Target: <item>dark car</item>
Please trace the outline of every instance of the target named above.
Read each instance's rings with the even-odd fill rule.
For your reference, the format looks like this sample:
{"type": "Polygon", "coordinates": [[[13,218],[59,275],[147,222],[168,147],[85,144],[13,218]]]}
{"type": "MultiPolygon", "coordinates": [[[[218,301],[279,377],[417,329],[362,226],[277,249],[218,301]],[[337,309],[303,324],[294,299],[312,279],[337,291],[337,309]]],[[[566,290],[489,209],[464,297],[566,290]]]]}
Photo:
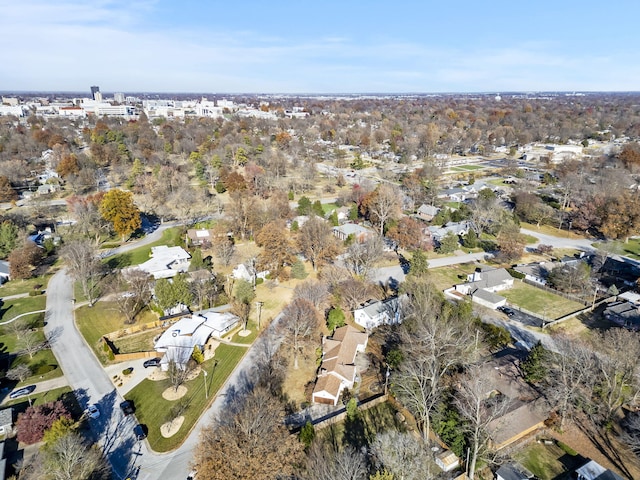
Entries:
{"type": "Polygon", "coordinates": [[[499,309],[508,316],[510,317],[514,315],[515,315],[516,312],[512,309],[508,307],[500,307],[499,309]]]}
{"type": "Polygon", "coordinates": [[[24,387],[19,389],[12,392],[9,396],[12,399],[18,398],[29,394],[33,392],[36,388],[36,385],[29,385],[31,386],[24,387]]]}
{"type": "Polygon", "coordinates": [[[120,404],[120,407],[125,416],[127,416],[134,413],[135,412],[135,408],[133,402],[126,400],[120,404]]]}
{"type": "Polygon", "coordinates": [[[144,361],[143,365],[145,369],[146,368],[151,367],[156,367],[160,366],[160,361],[162,360],[158,357],[144,361]]]}
{"type": "Polygon", "coordinates": [[[137,440],[143,440],[147,437],[146,428],[144,425],[138,424],[134,427],[133,431],[135,436],[137,440]]]}

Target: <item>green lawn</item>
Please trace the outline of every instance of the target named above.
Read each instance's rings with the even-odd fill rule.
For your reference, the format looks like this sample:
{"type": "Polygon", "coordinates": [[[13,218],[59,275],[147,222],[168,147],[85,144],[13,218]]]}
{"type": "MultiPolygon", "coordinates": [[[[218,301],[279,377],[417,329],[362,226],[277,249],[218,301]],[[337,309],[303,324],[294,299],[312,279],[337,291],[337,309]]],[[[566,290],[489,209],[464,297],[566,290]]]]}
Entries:
{"type": "Polygon", "coordinates": [[[604,243],[596,243],[592,244],[593,248],[602,249],[617,254],[627,256],[636,259],[640,259],[640,238],[631,238],[626,243],[623,241],[612,241],[604,243]]]}
{"type": "Polygon", "coordinates": [[[475,263],[463,263],[465,264],[460,264],[437,268],[429,270],[429,276],[432,280],[438,289],[443,290],[452,287],[453,285],[466,282],[467,275],[471,273],[475,270],[475,263]]]}
{"type": "Polygon", "coordinates": [[[105,260],[105,262],[110,269],[123,268],[133,265],[137,265],[146,261],[150,258],[151,248],[152,246],[166,245],[170,246],[183,245],[183,241],[182,237],[183,229],[175,227],[164,231],[160,240],[144,246],[137,248],[125,253],[111,257],[105,260]]]}
{"type": "Polygon", "coordinates": [[[3,284],[0,288],[0,297],[4,297],[26,293],[33,291],[35,286],[41,285],[40,289],[45,289],[51,276],[52,275],[47,275],[25,280],[12,280],[3,284]]]}
{"type": "Polygon", "coordinates": [[[571,471],[580,466],[585,461],[581,456],[572,457],[567,454],[555,444],[548,445],[532,443],[514,455],[515,459],[534,474],[540,480],[567,480],[571,478],[571,471]]]}
{"type": "Polygon", "coordinates": [[[509,303],[518,306],[535,313],[543,315],[547,318],[554,319],[578,310],[584,308],[583,304],[568,299],[550,292],[545,291],[515,279],[513,288],[506,290],[500,291],[499,294],[507,299],[509,303]]]}
{"type": "Polygon", "coordinates": [[[189,392],[182,398],[188,400],[189,406],[185,414],[185,420],[177,434],[168,439],[161,436],[160,426],[169,420],[171,408],[180,401],[167,401],[162,396],[162,392],[171,386],[168,380],[152,381],[147,379],[142,382],[126,395],[126,399],[134,401],[136,409],[136,416],[139,422],[147,426],[148,430],[148,439],[153,451],[164,452],[177,448],[183,441],[206,407],[212,402],[214,397],[247,350],[241,347],[235,347],[221,344],[216,350],[214,359],[209,360],[202,365],[210,375],[206,377],[208,381],[208,400],[205,396],[204,378],[202,374],[185,384],[189,392]]]}
{"type": "MultiPolygon", "coordinates": [[[[42,310],[46,309],[46,296],[42,295],[30,297],[24,297],[3,301],[0,307],[0,321],[5,322],[25,313],[42,310]]],[[[44,319],[44,314],[34,314],[34,316],[24,318],[31,321],[36,320],[36,315],[40,315],[44,319]]]]}
{"type": "MultiPolygon", "coordinates": [[[[244,344],[252,344],[256,339],[259,333],[257,326],[257,322],[249,320],[247,327],[251,333],[244,337],[238,334],[242,331],[242,328],[238,329],[232,338],[232,342],[244,344]]],[[[262,318],[263,328],[265,325],[265,317],[262,318]]]]}
{"type": "MultiPolygon", "coordinates": [[[[86,306],[81,306],[75,310],[76,324],[80,332],[94,352],[98,358],[104,365],[108,362],[104,351],[101,347],[100,341],[103,336],[109,333],[125,328],[124,318],[117,309],[115,302],[101,301],[96,303],[93,307],[86,306]]],[[[145,310],[137,318],[136,323],[145,323],[157,320],[157,315],[149,310],[145,310]]]]}
{"type": "Polygon", "coordinates": [[[325,215],[333,210],[338,208],[336,204],[334,203],[322,203],[322,208],[325,215]]]}
{"type": "Polygon", "coordinates": [[[468,171],[472,171],[479,170],[485,168],[485,167],[481,165],[470,164],[466,164],[464,165],[454,166],[449,169],[452,171],[457,171],[455,172],[463,171],[461,172],[468,171]]]}
{"type": "Polygon", "coordinates": [[[71,387],[62,387],[44,392],[35,391],[27,397],[26,396],[3,403],[2,407],[13,406],[18,412],[23,412],[29,405],[29,397],[31,400],[33,405],[40,405],[45,403],[59,400],[63,400],[67,406],[73,410],[73,402],[70,397],[74,397],[71,387]]]}

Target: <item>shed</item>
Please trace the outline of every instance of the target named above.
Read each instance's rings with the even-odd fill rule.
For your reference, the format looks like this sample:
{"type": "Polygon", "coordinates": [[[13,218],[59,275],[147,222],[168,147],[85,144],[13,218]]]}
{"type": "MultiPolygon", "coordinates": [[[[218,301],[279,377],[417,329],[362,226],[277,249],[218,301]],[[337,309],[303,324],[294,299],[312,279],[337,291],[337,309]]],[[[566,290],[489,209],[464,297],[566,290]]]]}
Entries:
{"type": "Polygon", "coordinates": [[[460,464],[458,457],[450,450],[445,450],[437,454],[435,458],[435,462],[444,472],[448,472],[453,470],[457,468],[460,464]]]}

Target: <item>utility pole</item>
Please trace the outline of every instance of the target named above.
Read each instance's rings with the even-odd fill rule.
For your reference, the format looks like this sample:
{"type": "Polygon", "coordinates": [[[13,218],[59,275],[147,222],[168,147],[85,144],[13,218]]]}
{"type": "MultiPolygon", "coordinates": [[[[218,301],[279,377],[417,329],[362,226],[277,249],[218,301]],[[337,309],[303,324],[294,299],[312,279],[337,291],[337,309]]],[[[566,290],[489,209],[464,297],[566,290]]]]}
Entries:
{"type": "Polygon", "coordinates": [[[205,369],[203,367],[203,376],[205,391],[205,398],[208,399],[208,392],[207,379],[207,375],[208,375],[205,369]]]}
{"type": "Polygon", "coordinates": [[[261,322],[261,312],[264,302],[260,301],[256,301],[257,310],[258,316],[258,330],[260,330],[261,322]]]}

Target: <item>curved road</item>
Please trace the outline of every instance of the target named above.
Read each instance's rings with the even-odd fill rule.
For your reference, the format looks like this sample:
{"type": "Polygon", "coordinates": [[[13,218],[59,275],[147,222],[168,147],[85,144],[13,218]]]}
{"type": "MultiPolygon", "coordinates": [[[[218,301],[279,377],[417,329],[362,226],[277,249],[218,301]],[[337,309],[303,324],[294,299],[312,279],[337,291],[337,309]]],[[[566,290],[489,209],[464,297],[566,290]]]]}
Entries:
{"type": "MultiPolygon", "coordinates": [[[[91,430],[95,440],[100,442],[113,468],[115,478],[123,480],[129,478],[138,480],[183,479],[188,475],[193,451],[198,442],[201,429],[208,427],[224,406],[226,394],[242,388],[251,376],[251,371],[260,355],[266,332],[252,345],[219,391],[212,405],[201,417],[181,447],[166,454],[155,453],[149,449],[146,442],[136,441],[133,434],[134,417],[125,417],[119,409],[119,403],[124,400],[115,389],[109,377],[77,329],[74,321],[73,304],[73,281],[62,269],[53,276],[48,285],[45,333],[66,377],[82,407],[94,403],[98,404],[101,414],[99,418],[90,420],[91,430]]],[[[152,242],[160,238],[163,230],[174,225],[167,223],[145,238],[111,251],[110,255],[123,252],[152,242]]],[[[267,329],[271,332],[275,331],[281,317],[277,316],[267,329]]]]}

